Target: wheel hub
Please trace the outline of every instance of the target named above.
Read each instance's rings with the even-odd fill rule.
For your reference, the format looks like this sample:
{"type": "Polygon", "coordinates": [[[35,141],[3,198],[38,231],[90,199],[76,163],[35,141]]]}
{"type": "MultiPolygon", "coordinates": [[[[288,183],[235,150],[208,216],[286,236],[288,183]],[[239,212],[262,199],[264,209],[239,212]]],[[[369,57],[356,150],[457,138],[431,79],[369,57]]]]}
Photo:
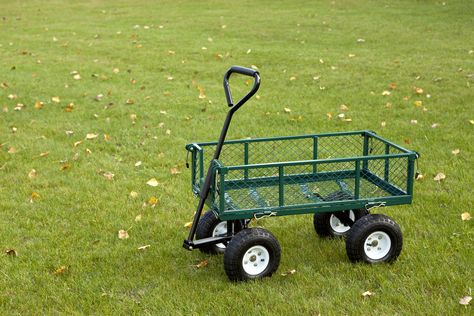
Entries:
{"type": "Polygon", "coordinates": [[[391,248],[391,240],[390,236],[386,233],[382,231],[375,231],[368,236],[365,241],[364,252],[367,257],[372,260],[379,260],[386,256],[389,252],[391,248]]]}
{"type": "Polygon", "coordinates": [[[254,276],[260,274],[265,271],[269,264],[270,260],[270,256],[268,250],[263,246],[258,245],[252,247],[247,250],[242,259],[242,266],[244,271],[248,274],[254,276]]]}

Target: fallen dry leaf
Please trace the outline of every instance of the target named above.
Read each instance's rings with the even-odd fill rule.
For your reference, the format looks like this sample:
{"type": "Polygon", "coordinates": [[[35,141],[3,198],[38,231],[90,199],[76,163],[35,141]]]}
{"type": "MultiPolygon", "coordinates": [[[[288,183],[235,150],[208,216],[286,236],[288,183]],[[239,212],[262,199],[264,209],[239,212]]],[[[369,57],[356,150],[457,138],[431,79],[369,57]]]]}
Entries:
{"type": "Polygon", "coordinates": [[[60,168],[61,171],[63,171],[67,170],[71,168],[71,165],[68,163],[64,163],[60,168]]]}
{"type": "Polygon", "coordinates": [[[344,104],[341,104],[340,107],[341,112],[342,111],[346,111],[349,110],[348,106],[344,104]]]}
{"type": "Polygon", "coordinates": [[[154,187],[158,186],[159,183],[158,182],[155,178],[151,178],[153,179],[148,180],[146,184],[150,186],[154,187]]]}
{"type": "Polygon", "coordinates": [[[17,152],[17,149],[15,147],[11,146],[10,148],[9,146],[8,152],[9,154],[13,154],[17,152]]]}
{"type": "Polygon", "coordinates": [[[39,193],[35,192],[32,192],[31,194],[30,203],[32,203],[36,200],[40,198],[40,197],[39,193]]]}
{"type": "Polygon", "coordinates": [[[424,92],[422,88],[416,87],[414,87],[414,90],[416,94],[423,94],[423,92],[424,92]]]}
{"type": "Polygon", "coordinates": [[[171,130],[169,129],[167,129],[165,133],[167,135],[171,135],[171,130]]]}
{"type": "Polygon", "coordinates": [[[153,207],[155,207],[158,202],[158,200],[155,196],[151,196],[148,200],[147,202],[148,204],[149,205],[153,207]]]}
{"type": "Polygon", "coordinates": [[[65,112],[72,112],[74,109],[74,103],[69,103],[65,108],[65,110],[64,108],[65,112]]]}
{"type": "Polygon", "coordinates": [[[133,165],[136,167],[138,167],[142,165],[142,161],[138,161],[133,165]]]}
{"type": "Polygon", "coordinates": [[[92,140],[98,137],[98,134],[90,133],[89,132],[86,136],[87,141],[88,140],[92,140]]]}
{"type": "Polygon", "coordinates": [[[134,220],[136,221],[134,222],[140,222],[142,219],[142,215],[140,214],[136,216],[134,220]]]}
{"type": "Polygon", "coordinates": [[[57,268],[51,273],[54,275],[59,275],[63,274],[67,272],[69,268],[68,266],[61,266],[57,268]]]}
{"type": "Polygon", "coordinates": [[[446,177],[446,175],[445,174],[440,172],[440,173],[437,174],[433,179],[433,180],[437,181],[441,181],[445,179],[446,177]]]}
{"type": "Polygon", "coordinates": [[[137,248],[138,250],[143,251],[149,248],[151,245],[143,245],[145,246],[141,246],[137,248]]]}
{"type": "Polygon", "coordinates": [[[138,192],[134,191],[131,191],[129,195],[130,195],[130,197],[134,198],[138,197],[138,192]]]}
{"type": "Polygon", "coordinates": [[[464,296],[466,297],[462,297],[459,301],[459,304],[466,306],[469,305],[472,299],[472,297],[470,296],[464,296]]]}
{"type": "Polygon", "coordinates": [[[461,214],[461,219],[464,221],[468,221],[472,219],[471,215],[469,214],[471,213],[465,212],[461,214]]]}
{"type": "Polygon", "coordinates": [[[189,222],[185,223],[183,227],[186,228],[190,229],[192,227],[192,223],[194,222],[189,222]]]}
{"type": "Polygon", "coordinates": [[[51,101],[55,103],[59,103],[60,102],[60,98],[57,96],[55,96],[51,98],[51,101]]]}
{"type": "Polygon", "coordinates": [[[128,239],[129,237],[129,235],[127,231],[125,230],[119,230],[118,233],[118,238],[122,240],[124,239],[128,239]]]}
{"type": "Polygon", "coordinates": [[[200,269],[205,267],[208,266],[209,262],[207,259],[205,259],[201,261],[195,265],[193,266],[197,269],[200,269]]]}
{"type": "Polygon", "coordinates": [[[424,103],[420,100],[418,100],[414,102],[414,105],[417,107],[421,107],[423,104],[424,103]]]}
{"type": "Polygon", "coordinates": [[[366,291],[361,294],[363,297],[369,297],[374,295],[374,293],[370,291],[366,291]]]}
{"type": "Polygon", "coordinates": [[[283,273],[281,273],[282,276],[286,276],[295,274],[296,273],[296,269],[292,269],[290,270],[289,270],[283,273]]]}
{"type": "Polygon", "coordinates": [[[49,152],[44,152],[40,153],[39,157],[47,157],[49,154],[49,152]]]}
{"type": "Polygon", "coordinates": [[[102,174],[107,180],[112,181],[115,175],[112,173],[108,171],[106,172],[105,172],[102,174]]]}
{"type": "Polygon", "coordinates": [[[9,256],[16,257],[18,255],[15,249],[7,249],[6,251],[5,249],[5,254],[9,256]]]}
{"type": "Polygon", "coordinates": [[[326,115],[328,119],[332,119],[333,117],[333,113],[329,112],[327,112],[326,115]]]}
{"type": "Polygon", "coordinates": [[[34,107],[36,109],[42,109],[44,107],[44,103],[40,101],[36,101],[34,107]]]}
{"type": "Polygon", "coordinates": [[[291,109],[289,108],[284,108],[284,112],[287,113],[291,113],[291,109]]]}
{"type": "Polygon", "coordinates": [[[181,172],[176,168],[178,167],[174,167],[170,169],[171,174],[174,175],[181,174],[181,172]]]}
{"type": "Polygon", "coordinates": [[[392,93],[390,91],[386,90],[385,89],[382,93],[383,96],[388,96],[392,93]]]}
{"type": "Polygon", "coordinates": [[[469,120],[470,124],[473,124],[474,126],[474,120],[469,120]]]}
{"type": "Polygon", "coordinates": [[[419,181],[423,179],[424,177],[424,175],[420,173],[417,173],[415,177],[416,178],[414,179],[419,181]]]}
{"type": "Polygon", "coordinates": [[[28,173],[28,177],[31,179],[35,178],[37,175],[37,171],[34,169],[33,169],[28,173]]]}
{"type": "Polygon", "coordinates": [[[458,155],[460,153],[460,149],[455,149],[453,150],[452,151],[453,156],[454,155],[458,155]]]}
{"type": "Polygon", "coordinates": [[[83,143],[82,139],[81,141],[77,141],[72,145],[75,147],[76,147],[83,143]]]}

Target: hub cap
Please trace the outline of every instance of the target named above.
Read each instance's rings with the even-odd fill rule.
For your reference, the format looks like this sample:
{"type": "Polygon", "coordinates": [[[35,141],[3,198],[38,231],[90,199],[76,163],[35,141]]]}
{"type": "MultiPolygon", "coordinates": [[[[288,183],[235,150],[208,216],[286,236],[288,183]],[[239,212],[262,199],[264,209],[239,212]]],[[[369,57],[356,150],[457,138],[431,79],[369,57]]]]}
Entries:
{"type": "MultiPolygon", "coordinates": [[[[343,224],[337,217],[332,214],[331,213],[330,220],[330,225],[333,231],[339,234],[342,234],[350,230],[351,227],[343,224]]],[[[353,211],[349,211],[349,218],[353,220],[354,222],[355,218],[355,215],[353,211]]]]}
{"type": "MultiPolygon", "coordinates": [[[[225,236],[227,233],[227,223],[228,222],[224,221],[219,223],[214,227],[212,234],[212,237],[216,237],[225,236]]],[[[216,244],[215,246],[222,249],[226,248],[226,246],[222,243],[218,243],[220,244],[216,244]]]]}
{"type": "Polygon", "coordinates": [[[391,248],[391,240],[388,234],[382,231],[377,231],[370,234],[366,239],[364,243],[364,250],[365,254],[369,259],[374,260],[379,260],[386,256],[389,252],[391,248]]]}
{"type": "Polygon", "coordinates": [[[268,250],[262,246],[258,245],[252,247],[247,250],[243,257],[242,262],[242,266],[244,270],[247,274],[255,276],[261,274],[267,268],[269,264],[270,256],[268,250]]]}

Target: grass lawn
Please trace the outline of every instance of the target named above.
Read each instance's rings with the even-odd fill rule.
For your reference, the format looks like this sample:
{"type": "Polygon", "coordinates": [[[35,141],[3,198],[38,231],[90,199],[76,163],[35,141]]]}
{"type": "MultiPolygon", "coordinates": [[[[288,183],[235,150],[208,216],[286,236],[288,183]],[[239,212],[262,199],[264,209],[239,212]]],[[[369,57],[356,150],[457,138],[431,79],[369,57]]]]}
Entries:
{"type": "MultiPolygon", "coordinates": [[[[0,275],[0,314],[116,314],[251,315],[255,314],[362,315],[473,315],[473,307],[459,304],[461,297],[472,296],[474,257],[474,220],[461,220],[461,213],[468,212],[474,216],[472,190],[474,186],[474,3],[470,1],[201,1],[0,1],[0,275]],[[315,235],[311,215],[271,218],[258,222],[277,236],[283,252],[280,267],[275,276],[257,282],[231,283],[226,277],[221,256],[208,256],[198,251],[188,252],[181,247],[197,204],[190,187],[190,171],[185,166],[185,143],[217,140],[227,110],[221,78],[230,65],[257,66],[263,81],[258,94],[236,114],[227,137],[233,139],[369,129],[422,155],[418,165],[424,178],[415,182],[414,204],[376,210],[394,218],[402,228],[405,245],[397,263],[389,265],[351,264],[346,256],[344,240],[324,240],[315,235]],[[119,230],[126,230],[130,238],[118,239],[119,230]],[[209,264],[201,269],[194,266],[207,258],[209,264]],[[441,182],[433,180],[440,172],[446,176],[441,182]],[[297,273],[282,277],[283,272],[294,269],[297,273]],[[146,185],[154,177],[158,186],[146,185]],[[366,290],[374,295],[362,297],[366,290]]],[[[249,87],[242,77],[231,82],[236,91],[243,94],[249,87]]]]}

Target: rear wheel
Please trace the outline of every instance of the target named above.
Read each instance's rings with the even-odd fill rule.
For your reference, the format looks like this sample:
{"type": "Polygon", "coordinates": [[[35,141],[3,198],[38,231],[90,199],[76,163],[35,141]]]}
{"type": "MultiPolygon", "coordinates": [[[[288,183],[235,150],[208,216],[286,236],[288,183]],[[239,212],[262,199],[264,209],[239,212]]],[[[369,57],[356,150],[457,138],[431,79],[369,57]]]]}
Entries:
{"type": "MultiPolygon", "coordinates": [[[[317,234],[321,237],[345,237],[348,233],[351,228],[349,225],[346,225],[334,215],[336,213],[315,213],[313,219],[313,223],[317,234]]],[[[345,212],[350,219],[355,222],[364,216],[368,214],[367,210],[363,209],[355,209],[357,210],[342,211],[337,213],[345,212]]]]}
{"type": "Polygon", "coordinates": [[[395,261],[401,253],[403,242],[402,233],[398,224],[389,217],[381,214],[371,214],[366,216],[354,224],[347,237],[346,242],[346,251],[350,261],[355,262],[361,261],[367,263],[390,262],[395,261]]]}
{"type": "MultiPolygon", "coordinates": [[[[218,219],[213,211],[207,211],[200,219],[196,231],[196,239],[201,239],[211,237],[227,236],[227,221],[222,221],[218,219]]],[[[215,254],[224,253],[226,246],[223,242],[218,244],[210,245],[205,247],[199,248],[202,252],[211,254],[215,254]]],[[[239,221],[234,221],[234,231],[237,232],[242,230],[242,223],[239,221]]]]}
{"type": "Polygon", "coordinates": [[[276,238],[267,230],[260,228],[251,228],[243,230],[234,236],[229,243],[224,255],[224,266],[226,274],[231,281],[244,281],[252,279],[258,279],[271,276],[278,268],[280,262],[281,252],[280,246],[276,238]]]}

